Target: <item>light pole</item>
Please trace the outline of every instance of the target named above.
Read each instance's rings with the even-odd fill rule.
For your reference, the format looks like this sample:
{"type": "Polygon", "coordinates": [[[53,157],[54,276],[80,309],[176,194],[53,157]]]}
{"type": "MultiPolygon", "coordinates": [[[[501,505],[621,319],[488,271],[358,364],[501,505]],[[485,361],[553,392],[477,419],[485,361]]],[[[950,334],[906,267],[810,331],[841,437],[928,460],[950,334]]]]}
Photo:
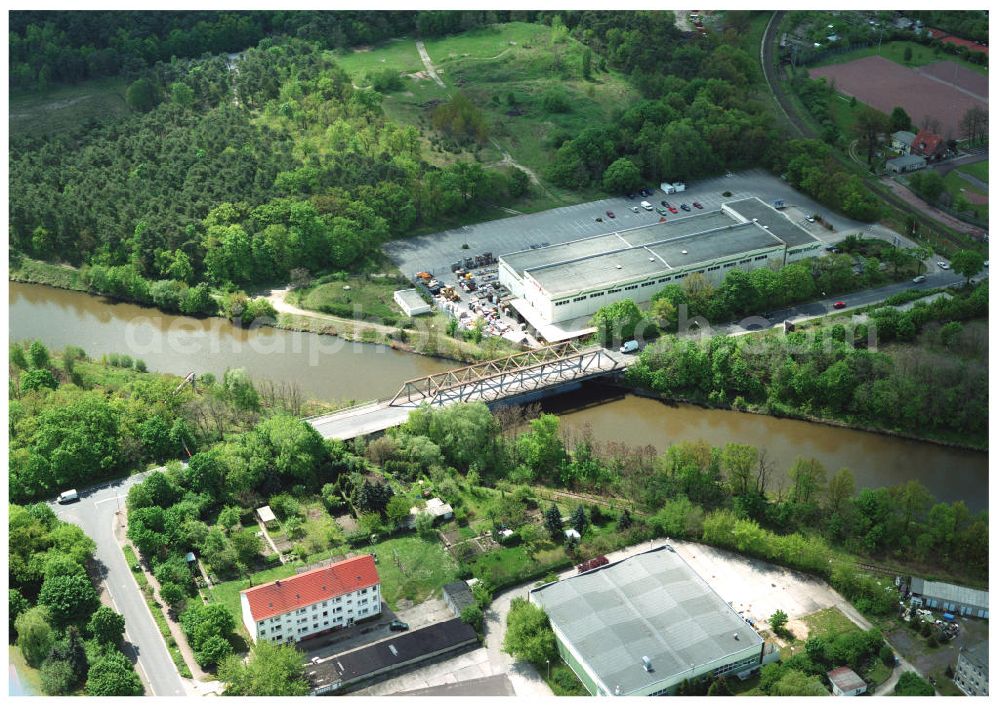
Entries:
{"type": "Polygon", "coordinates": [[[551,669],[550,660],[546,658],[547,672],[547,680],[551,680],[551,669]]]}

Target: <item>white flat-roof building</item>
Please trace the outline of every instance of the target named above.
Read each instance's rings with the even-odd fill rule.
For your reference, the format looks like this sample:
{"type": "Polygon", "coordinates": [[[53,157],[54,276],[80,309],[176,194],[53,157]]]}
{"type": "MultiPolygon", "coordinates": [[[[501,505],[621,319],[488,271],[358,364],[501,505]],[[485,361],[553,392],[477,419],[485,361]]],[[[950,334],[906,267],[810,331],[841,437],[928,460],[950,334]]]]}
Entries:
{"type": "Polygon", "coordinates": [[[767,266],[777,267],[817,253],[821,245],[820,240],[756,197],[725,203],[721,209],[537,249],[507,254],[499,257],[499,281],[513,293],[512,305],[533,328],[542,332],[553,324],[581,320],[605,305],[629,298],[639,303],[646,302],[666,284],[679,283],[690,274],[698,272],[717,285],[733,267],[748,271],[767,266]]]}
{"type": "Polygon", "coordinates": [[[528,600],[545,610],[556,637],[560,654],[592,695],[650,696],[674,693],[683,681],[748,672],[776,658],[754,629],[698,575],[668,544],[530,591],[528,600]]]}
{"type": "Polygon", "coordinates": [[[394,292],[393,296],[394,300],[407,316],[416,316],[422,314],[431,312],[433,307],[425,301],[414,288],[409,289],[399,290],[394,292]]]}

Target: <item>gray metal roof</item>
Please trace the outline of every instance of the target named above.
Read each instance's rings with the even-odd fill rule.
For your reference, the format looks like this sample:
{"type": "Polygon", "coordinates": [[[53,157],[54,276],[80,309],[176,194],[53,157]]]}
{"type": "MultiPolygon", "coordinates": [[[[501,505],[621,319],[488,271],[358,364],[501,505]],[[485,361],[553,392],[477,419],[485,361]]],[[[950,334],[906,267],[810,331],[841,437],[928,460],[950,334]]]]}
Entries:
{"type": "Polygon", "coordinates": [[[731,222],[727,227],[709,233],[692,235],[649,246],[649,250],[664,260],[673,268],[683,268],[701,263],[730,257],[759,250],[783,246],[782,241],[768,231],[754,223],[735,224],[731,222]]]}
{"type": "Polygon", "coordinates": [[[927,163],[924,157],[917,155],[905,155],[885,161],[887,166],[895,166],[900,168],[904,168],[919,164],[923,165],[927,163]]]}
{"type": "Polygon", "coordinates": [[[848,667],[844,666],[827,672],[827,675],[831,682],[835,684],[840,690],[845,692],[854,690],[866,686],[866,682],[856,673],[848,667]]]}
{"type": "Polygon", "coordinates": [[[987,609],[989,605],[989,592],[947,583],[925,580],[921,578],[912,578],[910,591],[921,596],[987,609]]]}
{"type": "Polygon", "coordinates": [[[610,233],[542,248],[526,250],[504,255],[501,257],[518,275],[529,269],[534,269],[598,254],[627,248],[629,244],[616,234],[610,233]]]}
{"type": "Polygon", "coordinates": [[[758,198],[754,197],[724,204],[729,208],[750,221],[756,219],[761,226],[767,226],[769,231],[786,243],[789,247],[820,242],[817,238],[793,222],[786,216],[765,203],[758,198]]]}
{"type": "Polygon", "coordinates": [[[988,639],[970,648],[963,650],[961,654],[964,658],[977,666],[988,676],[989,660],[989,656],[988,639]]]}
{"type": "Polygon", "coordinates": [[[617,284],[623,284],[633,280],[647,278],[669,270],[668,266],[645,248],[631,248],[540,268],[533,268],[527,271],[552,297],[567,296],[574,293],[602,287],[613,287],[617,284]]]}
{"type": "Polygon", "coordinates": [[[552,624],[608,688],[621,687],[626,694],[684,673],[707,663],[759,645],[764,641],[670,546],[663,546],[576,576],[531,590],[532,599],[546,611],[552,624]],[[654,672],[646,672],[642,660],[644,656],[650,659],[654,672]]]}
{"type": "Polygon", "coordinates": [[[892,138],[894,141],[903,142],[908,145],[912,144],[916,137],[915,133],[908,131],[902,130],[893,133],[892,138]]]}

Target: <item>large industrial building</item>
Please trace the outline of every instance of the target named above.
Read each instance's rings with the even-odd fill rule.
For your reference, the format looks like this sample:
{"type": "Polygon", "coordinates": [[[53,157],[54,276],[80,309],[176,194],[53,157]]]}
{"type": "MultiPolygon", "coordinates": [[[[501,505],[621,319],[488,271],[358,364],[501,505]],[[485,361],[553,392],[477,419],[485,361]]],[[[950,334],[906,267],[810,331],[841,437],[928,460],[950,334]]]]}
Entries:
{"type": "Polygon", "coordinates": [[[777,267],[817,253],[822,241],[758,198],[748,198],[723,204],[720,209],[551,246],[503,255],[499,259],[499,282],[512,292],[511,305],[534,330],[550,341],[571,336],[572,326],[558,325],[586,318],[603,306],[626,298],[645,303],[666,284],[677,283],[696,271],[717,285],[733,267],[747,271],[768,266],[777,267]]]}
{"type": "Polygon", "coordinates": [[[532,590],[528,599],[546,612],[557,639],[560,654],[592,695],[650,696],[674,693],[683,681],[749,672],[778,657],[744,619],[736,613],[668,544],[532,590]]]}

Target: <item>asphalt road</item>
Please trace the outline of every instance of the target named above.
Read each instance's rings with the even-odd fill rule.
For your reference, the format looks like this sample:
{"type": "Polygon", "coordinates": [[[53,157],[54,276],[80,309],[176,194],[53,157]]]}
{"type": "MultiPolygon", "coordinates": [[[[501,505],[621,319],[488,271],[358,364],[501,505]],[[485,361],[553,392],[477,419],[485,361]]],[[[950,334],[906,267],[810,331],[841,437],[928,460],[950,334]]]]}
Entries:
{"type": "Polygon", "coordinates": [[[80,526],[96,543],[95,557],[115,608],[126,620],[126,652],[137,659],[140,671],[155,696],[186,696],[186,691],[141,591],[135,581],[114,534],[117,510],[124,512],[127,492],[130,487],[144,478],[149,472],[81,491],[81,501],[65,505],[53,502],[47,503],[61,520],[80,526]]]}
{"type": "MultiPolygon", "coordinates": [[[[926,281],[917,284],[909,280],[880,287],[834,297],[829,297],[785,309],[769,312],[767,317],[748,317],[738,322],[718,325],[711,327],[711,334],[737,335],[750,331],[759,330],[782,324],[785,320],[800,321],[837,312],[833,305],[841,300],[846,305],[841,311],[865,307],[882,301],[894,294],[911,289],[930,290],[956,284],[964,284],[966,278],[951,271],[936,270],[926,273],[926,281]]],[[[988,276],[985,272],[973,280],[978,281],[988,276]]]]}

